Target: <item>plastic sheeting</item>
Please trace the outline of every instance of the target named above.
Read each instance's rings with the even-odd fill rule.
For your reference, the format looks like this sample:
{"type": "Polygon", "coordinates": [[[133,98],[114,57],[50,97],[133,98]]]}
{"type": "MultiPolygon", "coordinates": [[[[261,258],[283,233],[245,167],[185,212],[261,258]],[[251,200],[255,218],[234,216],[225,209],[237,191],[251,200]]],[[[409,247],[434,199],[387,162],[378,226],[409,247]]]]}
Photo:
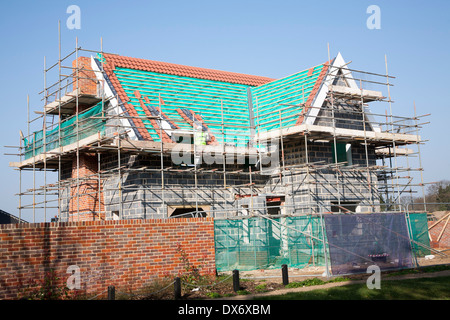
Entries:
{"type": "Polygon", "coordinates": [[[360,273],[366,272],[368,267],[372,265],[377,265],[382,270],[408,268],[413,266],[412,259],[412,250],[409,237],[405,214],[403,213],[376,213],[372,214],[354,214],[324,215],[331,269],[333,275],[360,273]]]}

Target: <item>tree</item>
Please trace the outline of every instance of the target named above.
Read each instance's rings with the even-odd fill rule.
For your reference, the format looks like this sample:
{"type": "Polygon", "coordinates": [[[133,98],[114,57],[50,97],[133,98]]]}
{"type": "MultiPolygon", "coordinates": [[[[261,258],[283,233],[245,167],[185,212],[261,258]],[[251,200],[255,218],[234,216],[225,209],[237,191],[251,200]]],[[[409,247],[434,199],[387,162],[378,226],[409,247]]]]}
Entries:
{"type": "MultiPolygon", "coordinates": [[[[425,196],[426,208],[428,212],[450,210],[450,204],[445,204],[450,202],[450,180],[441,180],[441,181],[428,185],[425,196]],[[430,204],[432,203],[442,203],[440,204],[430,204]]],[[[421,210],[418,208],[424,208],[421,205],[424,201],[423,197],[419,196],[413,199],[414,206],[409,205],[411,209],[412,207],[416,210],[421,210]]]]}
{"type": "Polygon", "coordinates": [[[450,204],[444,204],[450,202],[450,180],[442,180],[430,185],[427,188],[426,198],[425,199],[427,203],[443,203],[441,204],[427,206],[432,211],[450,210],[450,204]]]}
{"type": "Polygon", "coordinates": [[[450,210],[450,184],[445,187],[439,186],[438,193],[437,191],[436,201],[442,204],[439,205],[439,210],[450,210]]]}

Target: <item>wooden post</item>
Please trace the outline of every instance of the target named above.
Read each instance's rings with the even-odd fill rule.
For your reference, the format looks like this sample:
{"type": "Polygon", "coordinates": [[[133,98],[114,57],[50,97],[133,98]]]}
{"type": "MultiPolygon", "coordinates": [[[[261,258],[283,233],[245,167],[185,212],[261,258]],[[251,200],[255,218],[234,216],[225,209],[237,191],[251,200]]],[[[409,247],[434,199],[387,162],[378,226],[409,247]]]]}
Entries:
{"type": "Polygon", "coordinates": [[[108,286],[108,298],[106,299],[111,300],[115,300],[115,287],[113,286],[108,286]]]}
{"type": "Polygon", "coordinates": [[[176,277],[174,283],[174,296],[175,300],[177,300],[181,299],[181,279],[178,277],[176,277]]]}
{"type": "Polygon", "coordinates": [[[286,264],[284,264],[281,266],[282,274],[282,279],[283,285],[285,285],[289,284],[288,272],[288,268],[286,264]]]}
{"type": "Polygon", "coordinates": [[[233,270],[232,274],[233,276],[233,291],[236,292],[240,290],[239,275],[239,270],[233,270]]]}

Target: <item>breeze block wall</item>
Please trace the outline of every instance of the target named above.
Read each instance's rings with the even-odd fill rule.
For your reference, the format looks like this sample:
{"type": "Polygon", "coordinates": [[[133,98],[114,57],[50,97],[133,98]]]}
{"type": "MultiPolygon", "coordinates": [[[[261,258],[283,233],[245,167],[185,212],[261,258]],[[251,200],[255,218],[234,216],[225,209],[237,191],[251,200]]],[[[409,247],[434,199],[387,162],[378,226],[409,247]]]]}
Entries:
{"type": "MultiPolygon", "coordinates": [[[[219,210],[229,210],[235,208],[235,194],[250,192],[249,188],[242,185],[248,185],[250,181],[249,174],[227,173],[226,178],[228,188],[224,189],[223,174],[207,172],[197,174],[197,186],[195,186],[195,174],[189,167],[178,167],[179,171],[166,171],[163,176],[159,170],[161,166],[161,160],[159,156],[153,156],[121,154],[120,164],[134,170],[123,173],[121,177],[117,174],[106,177],[103,182],[104,206],[106,220],[113,219],[112,212],[121,212],[120,219],[164,218],[168,216],[170,207],[181,206],[195,208],[197,202],[198,206],[207,210],[216,210],[215,216],[225,216],[225,212],[219,210]],[[164,177],[164,192],[161,188],[162,183],[164,177]],[[142,170],[143,167],[150,170],[142,170]],[[229,186],[241,186],[232,188],[229,186]],[[122,191],[118,190],[121,185],[122,191]]],[[[112,170],[118,167],[118,158],[116,154],[102,155],[101,167],[102,171],[112,170]]],[[[268,178],[263,176],[254,175],[251,181],[256,185],[261,186],[268,178]]],[[[226,168],[228,172],[245,169],[243,165],[231,164],[226,168]]],[[[164,157],[164,168],[174,167],[174,164],[169,157],[164,157]]],[[[222,169],[222,163],[212,165],[201,165],[206,170],[217,168],[222,169]]],[[[256,193],[257,187],[252,187],[256,193]]],[[[207,215],[212,216],[210,211],[207,215]]]]}
{"type": "Polygon", "coordinates": [[[69,266],[79,266],[81,291],[87,294],[97,294],[106,290],[109,285],[115,285],[117,291],[127,292],[138,289],[155,279],[167,276],[173,277],[185,271],[181,256],[182,250],[186,253],[190,263],[201,267],[200,272],[204,274],[215,273],[214,224],[212,218],[179,218],[177,219],[164,219],[72,222],[54,223],[16,224],[0,225],[0,299],[16,299],[20,297],[21,290],[34,281],[43,282],[45,273],[53,270],[58,277],[60,286],[65,286],[71,273],[67,273],[69,266]]]}
{"type": "MultiPolygon", "coordinates": [[[[324,167],[320,168],[321,164],[334,164],[333,156],[334,150],[332,143],[309,141],[307,147],[303,138],[285,139],[283,147],[284,153],[284,161],[286,166],[306,164],[306,154],[310,163],[322,163],[315,169],[310,169],[309,174],[305,169],[301,171],[287,171],[281,175],[273,175],[265,187],[265,193],[281,195],[286,194],[287,213],[294,214],[301,214],[315,212],[331,211],[332,202],[336,203],[339,197],[342,202],[354,202],[360,205],[361,210],[367,211],[371,208],[369,204],[378,204],[378,179],[374,171],[360,170],[366,166],[366,159],[365,148],[357,142],[352,142],[352,161],[354,166],[359,166],[359,170],[349,169],[345,166],[341,166],[336,179],[336,170],[332,167],[324,167]],[[339,183],[335,183],[338,178],[339,183]]],[[[369,166],[376,165],[376,156],[374,146],[368,146],[368,154],[369,166]]]]}

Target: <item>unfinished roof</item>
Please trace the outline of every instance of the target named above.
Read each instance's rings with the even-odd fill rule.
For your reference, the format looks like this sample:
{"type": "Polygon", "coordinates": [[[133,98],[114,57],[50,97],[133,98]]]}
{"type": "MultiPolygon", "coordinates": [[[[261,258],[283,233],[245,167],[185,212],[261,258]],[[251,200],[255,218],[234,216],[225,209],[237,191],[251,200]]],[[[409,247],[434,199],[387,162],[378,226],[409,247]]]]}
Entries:
{"type": "Polygon", "coordinates": [[[288,127],[303,123],[304,116],[299,114],[299,112],[305,113],[307,110],[302,108],[301,104],[311,105],[323,81],[328,69],[328,63],[322,64],[260,86],[252,88],[252,92],[254,111],[256,118],[256,122],[259,126],[259,130],[267,131],[281,127],[288,127]],[[281,113],[282,123],[279,123],[279,113],[281,113]]]}
{"type": "MultiPolygon", "coordinates": [[[[251,127],[256,127],[263,131],[275,129],[281,126],[292,126],[303,122],[301,115],[303,104],[313,101],[321,85],[327,70],[326,63],[302,71],[281,79],[273,79],[265,77],[167,63],[108,54],[104,54],[99,60],[103,61],[103,67],[110,84],[123,104],[122,111],[134,117],[131,122],[138,140],[168,141],[168,132],[160,132],[159,123],[149,118],[155,112],[163,112],[172,129],[191,130],[194,122],[199,120],[214,138],[212,142],[231,143],[241,135],[250,136],[251,127]],[[283,123],[278,123],[278,111],[282,105],[283,123]],[[222,138],[222,123],[226,124],[226,136],[222,138]]],[[[246,141],[237,144],[244,145],[246,141]]]]}
{"type": "Polygon", "coordinates": [[[420,142],[419,136],[397,132],[382,132],[370,113],[366,114],[370,135],[357,128],[350,129],[343,127],[336,131],[326,123],[319,123],[320,113],[332,87],[335,97],[342,99],[371,101],[382,100],[381,92],[360,89],[340,53],[329,61],[279,79],[215,70],[99,53],[96,57],[86,58],[90,63],[85,69],[92,69],[97,86],[86,92],[75,91],[46,106],[47,111],[67,108],[68,114],[61,123],[46,131],[42,130],[35,132],[24,141],[25,151],[25,161],[21,165],[31,165],[34,160],[42,161],[46,159],[47,166],[64,154],[70,160],[69,154],[78,148],[90,148],[113,137],[105,134],[107,123],[104,118],[104,102],[98,102],[101,80],[106,80],[104,91],[113,117],[121,122],[130,140],[141,140],[150,143],[163,142],[167,144],[183,142],[179,137],[190,139],[197,129],[208,133],[206,144],[214,146],[218,145],[244,147],[282,136],[294,136],[307,132],[313,139],[326,140],[338,135],[340,140],[370,140],[378,145],[386,145],[395,140],[398,145],[420,142]],[[96,100],[89,100],[93,106],[75,115],[74,108],[70,104],[74,97],[79,102],[86,98],[91,99],[86,93],[93,95],[96,100]],[[335,81],[344,70],[346,74],[345,81],[335,81]]]}
{"type": "Polygon", "coordinates": [[[274,79],[266,77],[218,70],[182,65],[171,63],[142,59],[110,54],[104,54],[107,63],[113,69],[117,67],[139,70],[165,74],[209,80],[253,86],[258,86],[273,81],[274,79]]]}

